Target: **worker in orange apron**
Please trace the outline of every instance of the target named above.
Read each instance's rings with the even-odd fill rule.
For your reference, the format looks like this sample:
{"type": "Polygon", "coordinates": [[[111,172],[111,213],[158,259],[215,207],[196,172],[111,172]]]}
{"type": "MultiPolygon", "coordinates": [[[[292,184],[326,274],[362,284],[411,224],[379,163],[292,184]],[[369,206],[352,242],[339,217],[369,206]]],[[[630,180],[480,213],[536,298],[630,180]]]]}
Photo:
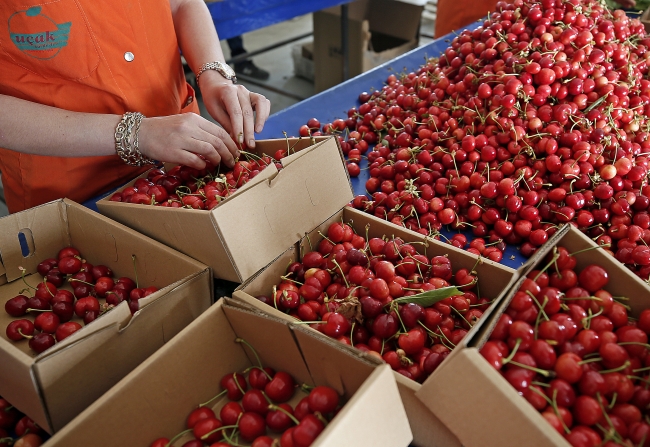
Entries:
{"type": "Polygon", "coordinates": [[[241,143],[254,147],[254,133],[261,130],[270,110],[268,99],[234,83],[226,66],[214,26],[203,0],[57,0],[45,2],[33,0],[3,0],[0,4],[0,149],[0,170],[9,212],[14,212],[63,197],[83,202],[128,181],[148,168],[128,166],[116,153],[118,138],[145,161],[158,160],[202,168],[205,164],[201,156],[215,163],[233,164],[241,143]],[[179,47],[191,68],[200,74],[200,88],[207,109],[224,128],[200,117],[194,91],[185,81],[179,47]],[[119,123],[130,128],[121,134],[115,130],[119,123]],[[135,112],[144,114],[137,119],[135,112]]]}
{"type": "MultiPolygon", "coordinates": [[[[459,30],[473,22],[487,16],[488,12],[494,11],[498,0],[438,0],[434,38],[441,37],[454,31],[459,30]]],[[[635,0],[619,0],[618,3],[625,8],[630,8],[635,6],[635,0]]],[[[505,0],[510,4],[514,0],[505,0]]]]}

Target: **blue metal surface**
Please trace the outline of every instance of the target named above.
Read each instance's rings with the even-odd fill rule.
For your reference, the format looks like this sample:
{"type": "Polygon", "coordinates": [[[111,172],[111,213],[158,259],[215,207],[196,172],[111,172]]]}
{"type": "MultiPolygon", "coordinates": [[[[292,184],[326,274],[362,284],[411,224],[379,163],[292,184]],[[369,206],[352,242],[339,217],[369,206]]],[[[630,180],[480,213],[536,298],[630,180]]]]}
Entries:
{"type": "MultiPolygon", "coordinates": [[[[323,92],[309,98],[269,117],[258,139],[283,138],[285,132],[290,136],[296,136],[300,127],[313,117],[317,118],[322,124],[330,122],[337,118],[347,118],[347,112],[350,108],[359,106],[358,95],[363,92],[380,89],[389,75],[413,71],[423,65],[428,58],[440,56],[448,46],[453,35],[450,34],[421,47],[415,49],[397,58],[323,92]]],[[[500,263],[516,269],[523,264],[526,260],[514,246],[508,246],[500,263]]],[[[361,173],[358,177],[350,179],[356,195],[366,194],[365,183],[368,179],[367,160],[360,162],[361,173]]],[[[455,232],[443,230],[443,235],[450,238],[455,232]]],[[[479,26],[478,22],[466,27],[470,29],[474,29],[479,26]]],[[[473,237],[470,232],[465,232],[469,241],[473,237]]]]}
{"type": "Polygon", "coordinates": [[[350,2],[350,0],[312,0],[308,1],[302,0],[222,0],[213,2],[207,4],[220,39],[227,39],[302,15],[350,2]]]}

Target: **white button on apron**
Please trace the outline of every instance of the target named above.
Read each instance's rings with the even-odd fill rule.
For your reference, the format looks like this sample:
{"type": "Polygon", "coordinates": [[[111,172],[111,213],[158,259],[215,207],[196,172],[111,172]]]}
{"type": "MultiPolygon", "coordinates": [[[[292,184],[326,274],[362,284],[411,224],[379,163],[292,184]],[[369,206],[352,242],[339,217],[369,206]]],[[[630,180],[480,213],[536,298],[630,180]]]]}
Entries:
{"type": "Polygon", "coordinates": [[[124,59],[128,62],[130,62],[134,60],[134,54],[131,52],[126,52],[124,55],[124,59]]]}

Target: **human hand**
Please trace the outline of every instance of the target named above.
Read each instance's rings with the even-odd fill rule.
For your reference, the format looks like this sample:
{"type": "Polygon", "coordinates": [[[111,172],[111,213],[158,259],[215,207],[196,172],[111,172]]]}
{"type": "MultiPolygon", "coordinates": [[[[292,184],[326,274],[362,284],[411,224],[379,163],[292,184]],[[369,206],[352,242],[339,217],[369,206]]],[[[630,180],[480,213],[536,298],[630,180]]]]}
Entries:
{"type": "Polygon", "coordinates": [[[207,110],[213,118],[217,121],[230,133],[231,137],[241,144],[245,142],[248,147],[255,147],[254,132],[260,133],[270,112],[270,101],[263,95],[251,92],[242,85],[234,84],[230,81],[226,80],[217,72],[210,70],[201,75],[200,90],[207,110]]]}
{"type": "Polygon", "coordinates": [[[224,129],[212,122],[194,113],[184,113],[182,114],[142,119],[138,136],[140,151],[145,155],[155,160],[180,164],[202,170],[205,166],[205,162],[199,155],[204,157],[216,166],[221,162],[230,167],[234,166],[235,158],[239,157],[239,151],[235,143],[224,129]]]}

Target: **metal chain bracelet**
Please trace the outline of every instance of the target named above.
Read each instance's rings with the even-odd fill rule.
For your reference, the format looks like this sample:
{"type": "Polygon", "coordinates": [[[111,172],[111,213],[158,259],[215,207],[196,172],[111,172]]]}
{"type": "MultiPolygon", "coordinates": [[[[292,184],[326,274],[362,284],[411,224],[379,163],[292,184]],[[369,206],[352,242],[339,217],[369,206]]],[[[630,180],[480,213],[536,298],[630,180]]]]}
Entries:
{"type": "Polygon", "coordinates": [[[128,165],[140,167],[146,164],[156,164],[156,161],[142,154],[138,147],[138,134],[141,122],[145,115],[138,112],[126,112],[118,124],[115,131],[115,145],[117,155],[128,165]]]}

